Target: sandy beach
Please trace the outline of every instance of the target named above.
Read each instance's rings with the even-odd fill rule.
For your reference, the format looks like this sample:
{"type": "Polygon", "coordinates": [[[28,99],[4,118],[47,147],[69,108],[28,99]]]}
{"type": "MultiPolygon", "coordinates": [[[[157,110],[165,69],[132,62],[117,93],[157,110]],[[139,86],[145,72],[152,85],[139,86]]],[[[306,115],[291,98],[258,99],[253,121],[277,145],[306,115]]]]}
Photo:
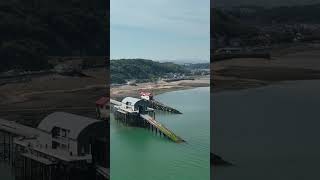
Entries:
{"type": "Polygon", "coordinates": [[[17,121],[27,125],[36,126],[44,117],[53,112],[60,111],[68,112],[95,118],[95,101],[102,96],[108,95],[107,78],[106,68],[98,68],[96,69],[89,69],[82,72],[86,75],[85,77],[71,76],[64,76],[56,74],[34,77],[29,82],[11,83],[0,86],[0,118],[17,121]]]}
{"type": "Polygon", "coordinates": [[[206,87],[210,86],[210,79],[209,75],[204,77],[198,77],[193,80],[184,80],[172,82],[168,82],[162,81],[155,83],[147,82],[149,83],[138,83],[134,85],[124,85],[110,88],[110,96],[115,99],[120,100],[126,96],[139,97],[139,92],[142,90],[151,92],[155,95],[157,95],[165,92],[177,90],[188,89],[198,87],[206,87]]]}
{"type": "Polygon", "coordinates": [[[213,78],[212,83],[214,92],[255,87],[263,86],[272,83],[278,83],[282,81],[301,80],[305,80],[320,79],[320,44],[297,44],[295,45],[274,47],[271,53],[271,59],[241,58],[237,59],[233,59],[211,63],[212,73],[213,78]]]}

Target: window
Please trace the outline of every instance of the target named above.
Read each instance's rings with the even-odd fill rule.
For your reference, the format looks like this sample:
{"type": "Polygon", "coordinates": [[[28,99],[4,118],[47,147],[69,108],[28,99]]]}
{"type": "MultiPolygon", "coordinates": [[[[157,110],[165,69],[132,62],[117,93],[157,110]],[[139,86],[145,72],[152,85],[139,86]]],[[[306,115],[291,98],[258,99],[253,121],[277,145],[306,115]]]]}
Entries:
{"type": "Polygon", "coordinates": [[[66,137],[67,135],[67,130],[66,129],[62,129],[61,131],[61,135],[62,137],[66,137]]]}
{"type": "Polygon", "coordinates": [[[54,141],[52,141],[52,149],[57,149],[60,145],[60,144],[54,141]]]}
{"type": "Polygon", "coordinates": [[[52,137],[54,137],[55,138],[60,136],[60,128],[56,127],[55,126],[52,130],[52,137]]]}

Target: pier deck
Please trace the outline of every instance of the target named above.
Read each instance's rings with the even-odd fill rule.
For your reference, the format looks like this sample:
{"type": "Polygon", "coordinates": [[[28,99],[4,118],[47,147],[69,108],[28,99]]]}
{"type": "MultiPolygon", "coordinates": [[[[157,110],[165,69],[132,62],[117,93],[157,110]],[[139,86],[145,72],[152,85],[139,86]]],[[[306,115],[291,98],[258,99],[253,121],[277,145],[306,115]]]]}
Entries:
{"type": "MultiPolygon", "coordinates": [[[[175,134],[169,129],[159,122],[157,121],[149,115],[147,114],[141,114],[139,113],[138,117],[140,117],[140,118],[144,123],[141,124],[141,126],[150,128],[151,130],[156,132],[165,137],[166,137],[174,142],[178,143],[185,142],[184,140],[175,134]]],[[[118,112],[125,115],[125,117],[129,116],[128,118],[129,120],[130,115],[135,114],[129,109],[125,109],[121,108],[122,102],[117,101],[112,99],[110,99],[110,103],[116,106],[120,106],[115,110],[118,112]]],[[[150,102],[154,102],[159,106],[151,106],[156,109],[158,108],[156,107],[168,108],[164,110],[167,111],[175,113],[180,113],[180,112],[174,109],[164,105],[161,103],[153,100],[148,102],[152,103],[150,102]]],[[[137,113],[139,112],[134,112],[137,113]]]]}
{"type": "Polygon", "coordinates": [[[155,109],[163,111],[165,111],[177,114],[182,114],[181,112],[177,110],[162,103],[158,101],[154,100],[151,100],[149,101],[152,108],[155,109]]]}
{"type": "Polygon", "coordinates": [[[170,130],[160,123],[148,115],[144,114],[140,114],[141,119],[142,118],[155,128],[159,131],[161,132],[167,137],[173,141],[177,143],[185,142],[184,141],[184,140],[175,134],[170,130]]]}

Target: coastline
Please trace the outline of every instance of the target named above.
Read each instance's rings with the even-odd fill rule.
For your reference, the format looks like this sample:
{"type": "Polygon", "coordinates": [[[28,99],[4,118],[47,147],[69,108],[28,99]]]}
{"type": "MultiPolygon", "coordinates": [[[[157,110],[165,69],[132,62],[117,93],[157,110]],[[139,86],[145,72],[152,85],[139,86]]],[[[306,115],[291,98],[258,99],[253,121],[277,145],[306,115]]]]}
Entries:
{"type": "Polygon", "coordinates": [[[136,97],[140,97],[139,92],[142,90],[153,92],[154,96],[168,92],[182,90],[190,89],[200,87],[210,87],[210,77],[208,76],[204,76],[202,77],[198,77],[193,80],[183,80],[172,82],[166,82],[162,81],[155,83],[138,83],[135,85],[126,85],[115,87],[111,87],[110,90],[110,97],[119,100],[127,96],[136,97]]]}
{"type": "MultiPolygon", "coordinates": [[[[304,45],[298,44],[271,50],[272,57],[271,60],[252,58],[241,58],[215,62],[211,62],[211,76],[214,77],[211,81],[212,92],[215,93],[227,91],[235,91],[254,88],[258,88],[291,81],[308,80],[320,80],[320,44],[306,44],[304,45]]],[[[212,158],[212,162],[213,166],[226,166],[232,165],[220,157],[218,158],[212,158]]],[[[211,157],[216,157],[213,153],[211,157]]]]}
{"type": "Polygon", "coordinates": [[[102,96],[108,96],[108,90],[105,68],[95,68],[93,69],[87,69],[82,72],[88,76],[83,77],[77,76],[64,76],[57,74],[42,75],[33,77],[26,82],[18,82],[5,84],[0,86],[0,118],[16,121],[20,123],[34,127],[45,117],[52,112],[60,111],[72,113],[89,117],[96,118],[95,105],[95,101],[102,96]]]}
{"type": "Polygon", "coordinates": [[[245,58],[231,59],[223,61],[211,63],[211,75],[215,78],[211,81],[213,92],[219,92],[229,90],[237,90],[260,87],[282,82],[286,81],[307,80],[313,80],[320,79],[320,57],[320,44],[313,44],[309,43],[304,45],[298,44],[271,50],[272,57],[271,60],[254,58],[245,58]]]}

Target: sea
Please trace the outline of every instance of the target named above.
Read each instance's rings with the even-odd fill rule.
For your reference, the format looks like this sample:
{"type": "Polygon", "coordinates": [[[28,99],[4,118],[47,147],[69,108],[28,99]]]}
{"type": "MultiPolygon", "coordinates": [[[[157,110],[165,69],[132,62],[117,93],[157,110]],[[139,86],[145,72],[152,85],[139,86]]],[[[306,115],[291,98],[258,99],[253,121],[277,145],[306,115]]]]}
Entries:
{"type": "Polygon", "coordinates": [[[211,125],[211,132],[212,136],[211,143],[214,152],[221,156],[226,160],[234,164],[234,166],[222,167],[213,167],[212,170],[213,179],[218,180],[289,180],[314,179],[320,179],[319,167],[320,157],[320,143],[319,139],[320,135],[320,108],[320,80],[309,80],[307,81],[289,81],[258,88],[217,93],[211,94],[213,118],[211,125]]]}
{"type": "Polygon", "coordinates": [[[178,144],[151,132],[143,128],[126,126],[117,122],[111,115],[111,127],[110,131],[111,149],[111,158],[110,171],[112,180],[205,180],[210,180],[210,94],[209,87],[203,87],[192,89],[175,91],[169,92],[156,96],[155,99],[165,104],[175,108],[182,112],[182,114],[173,114],[156,111],[156,119],[186,141],[187,142],[178,144]]]}

